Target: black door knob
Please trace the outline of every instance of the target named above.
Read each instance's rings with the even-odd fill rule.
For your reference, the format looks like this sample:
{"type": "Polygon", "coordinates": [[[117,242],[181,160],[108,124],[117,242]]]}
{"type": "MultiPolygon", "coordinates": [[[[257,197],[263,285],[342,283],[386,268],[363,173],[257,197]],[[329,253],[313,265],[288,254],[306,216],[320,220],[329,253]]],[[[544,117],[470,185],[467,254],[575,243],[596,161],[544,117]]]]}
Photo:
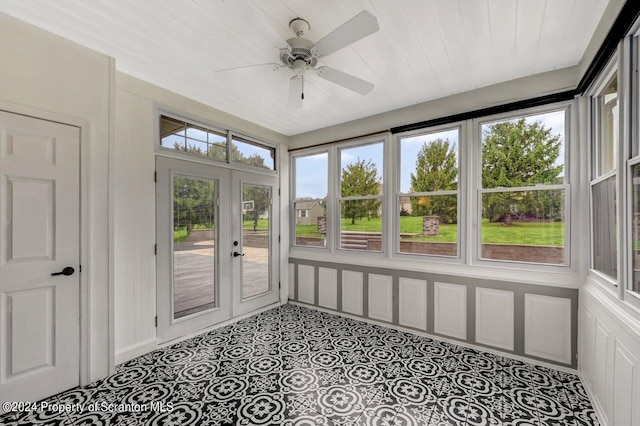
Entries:
{"type": "Polygon", "coordinates": [[[244,253],[234,252],[233,253],[233,257],[243,256],[245,255],[244,253]]]}
{"type": "Polygon", "coordinates": [[[51,276],[63,275],[68,276],[72,275],[75,271],[76,270],[72,267],[64,267],[62,271],[54,273],[51,273],[51,276]]]}

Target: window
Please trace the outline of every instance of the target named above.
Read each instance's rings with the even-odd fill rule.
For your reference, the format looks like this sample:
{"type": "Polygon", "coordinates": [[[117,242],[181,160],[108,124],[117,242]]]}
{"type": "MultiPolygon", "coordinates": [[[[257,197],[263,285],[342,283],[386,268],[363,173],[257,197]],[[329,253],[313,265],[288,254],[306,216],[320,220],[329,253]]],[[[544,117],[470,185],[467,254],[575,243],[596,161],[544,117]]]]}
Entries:
{"type": "Polygon", "coordinates": [[[233,134],[231,138],[231,155],[228,159],[228,135],[231,131],[224,131],[207,128],[202,125],[197,125],[177,118],[160,115],[160,148],[167,150],[171,150],[225,162],[231,161],[237,163],[264,169],[275,171],[275,163],[276,149],[251,139],[233,134]]]}
{"type": "Polygon", "coordinates": [[[398,224],[397,228],[399,241],[397,246],[400,253],[448,256],[457,256],[459,235],[458,229],[459,173],[459,156],[458,152],[460,128],[450,130],[399,137],[400,176],[397,197],[398,224]]]}
{"type": "Polygon", "coordinates": [[[292,162],[294,182],[293,189],[293,203],[296,219],[294,244],[298,246],[317,247],[326,247],[327,221],[326,209],[328,190],[328,151],[308,155],[292,157],[292,162]]]}
{"type": "Polygon", "coordinates": [[[607,81],[602,88],[592,99],[591,115],[592,119],[592,147],[591,218],[592,268],[615,280],[618,280],[617,233],[617,195],[616,191],[617,171],[617,155],[619,143],[619,111],[617,91],[618,87],[616,69],[607,81]]]}
{"type": "Polygon", "coordinates": [[[338,201],[338,207],[340,214],[339,241],[338,248],[352,250],[361,250],[377,252],[383,251],[383,187],[382,183],[383,171],[383,142],[338,148],[338,159],[340,166],[340,187],[338,201]]]}
{"type": "Polygon", "coordinates": [[[608,82],[599,95],[595,98],[594,105],[597,118],[595,122],[595,149],[593,153],[594,167],[595,177],[599,177],[616,168],[616,162],[619,134],[619,111],[617,90],[618,86],[617,81],[617,77],[615,74],[608,82]]]}
{"type": "Polygon", "coordinates": [[[232,139],[232,160],[238,163],[271,170],[275,170],[275,148],[267,147],[246,139],[234,135],[232,139]]]}
{"type": "Polygon", "coordinates": [[[636,163],[631,166],[631,175],[632,183],[631,187],[632,197],[632,211],[630,219],[631,221],[631,251],[630,255],[631,259],[632,275],[631,279],[630,290],[640,293],[640,163],[637,162],[640,158],[636,158],[636,163]]]}
{"type": "Polygon", "coordinates": [[[633,79],[631,86],[634,90],[632,95],[633,105],[631,109],[636,114],[631,117],[632,121],[632,141],[630,152],[631,159],[628,163],[628,173],[630,184],[630,189],[631,199],[628,201],[631,205],[628,221],[628,226],[630,238],[628,256],[631,272],[628,289],[636,293],[636,295],[640,294],[640,111],[638,107],[640,104],[640,76],[638,72],[640,65],[640,36],[632,37],[633,57],[631,62],[633,79]]]}
{"type": "Polygon", "coordinates": [[[227,138],[225,134],[212,131],[171,117],[160,116],[160,139],[161,147],[224,161],[227,160],[226,146],[227,142],[227,138]]]}
{"type": "Polygon", "coordinates": [[[479,199],[480,215],[480,259],[559,265],[566,265],[568,260],[565,242],[568,218],[566,204],[568,187],[565,166],[565,132],[568,108],[481,124],[481,186],[479,199]]]}

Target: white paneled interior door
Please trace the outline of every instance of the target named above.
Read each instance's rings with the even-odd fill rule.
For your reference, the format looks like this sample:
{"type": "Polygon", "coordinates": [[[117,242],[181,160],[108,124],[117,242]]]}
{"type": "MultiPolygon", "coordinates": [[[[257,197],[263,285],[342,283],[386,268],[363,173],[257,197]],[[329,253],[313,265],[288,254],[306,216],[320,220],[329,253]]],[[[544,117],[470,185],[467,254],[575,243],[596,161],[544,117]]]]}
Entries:
{"type": "Polygon", "coordinates": [[[79,300],[80,216],[79,181],[80,135],[79,128],[0,111],[0,393],[2,401],[35,401],[79,385],[79,300]]]}

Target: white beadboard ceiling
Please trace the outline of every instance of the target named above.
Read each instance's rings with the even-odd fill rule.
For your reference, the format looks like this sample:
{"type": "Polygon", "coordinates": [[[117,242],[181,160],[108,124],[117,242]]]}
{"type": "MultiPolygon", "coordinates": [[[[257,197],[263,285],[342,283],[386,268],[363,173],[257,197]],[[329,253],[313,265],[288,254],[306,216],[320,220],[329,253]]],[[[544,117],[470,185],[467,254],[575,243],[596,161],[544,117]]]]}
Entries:
{"type": "Polygon", "coordinates": [[[286,135],[293,135],[520,77],[575,65],[580,61],[609,0],[136,0],[1,0],[0,10],[11,15],[115,58],[118,70],[201,102],[286,135]],[[364,97],[306,72],[304,107],[299,110],[287,109],[290,69],[272,71],[271,67],[248,68],[224,73],[213,73],[218,69],[279,61],[277,48],[286,47],[285,39],[293,37],[287,25],[295,17],[305,18],[312,25],[305,37],[315,42],[362,10],[368,10],[378,19],[380,31],[321,60],[320,65],[326,65],[375,83],[375,89],[364,97]]]}

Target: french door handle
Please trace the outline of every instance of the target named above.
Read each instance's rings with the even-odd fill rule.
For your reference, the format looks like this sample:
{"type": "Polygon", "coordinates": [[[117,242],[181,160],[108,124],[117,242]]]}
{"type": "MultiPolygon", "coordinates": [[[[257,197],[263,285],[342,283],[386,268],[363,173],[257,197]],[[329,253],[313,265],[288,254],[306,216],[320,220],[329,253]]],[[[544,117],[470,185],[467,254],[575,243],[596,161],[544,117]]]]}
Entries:
{"type": "Polygon", "coordinates": [[[234,252],[232,253],[234,254],[232,254],[234,258],[239,256],[243,256],[245,255],[244,253],[234,252]]]}
{"type": "Polygon", "coordinates": [[[64,267],[62,271],[54,273],[51,273],[51,276],[55,276],[62,275],[68,276],[72,275],[75,271],[76,270],[72,267],[64,267]]]}

